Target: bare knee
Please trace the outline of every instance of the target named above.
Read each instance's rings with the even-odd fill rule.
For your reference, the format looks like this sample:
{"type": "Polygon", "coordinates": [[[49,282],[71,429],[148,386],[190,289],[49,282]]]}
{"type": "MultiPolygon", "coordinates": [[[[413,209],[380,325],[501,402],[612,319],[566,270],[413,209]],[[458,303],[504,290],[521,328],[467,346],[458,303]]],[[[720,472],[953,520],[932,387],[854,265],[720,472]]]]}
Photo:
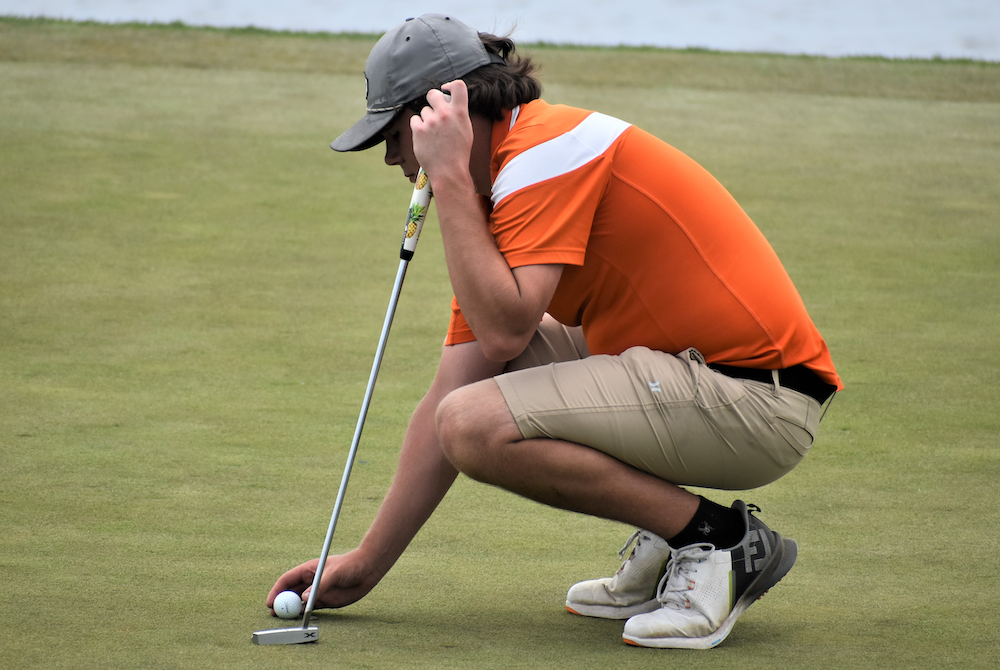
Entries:
{"type": "Polygon", "coordinates": [[[438,406],[436,413],[436,423],[438,438],[445,456],[460,471],[465,473],[475,450],[470,447],[481,439],[471,415],[473,407],[465,387],[449,393],[438,406]]]}
{"type": "Polygon", "coordinates": [[[488,380],[458,389],[447,395],[438,406],[436,413],[436,423],[438,438],[444,454],[455,467],[469,477],[483,481],[487,479],[485,471],[496,450],[514,439],[520,439],[520,434],[494,381],[488,380]]]}

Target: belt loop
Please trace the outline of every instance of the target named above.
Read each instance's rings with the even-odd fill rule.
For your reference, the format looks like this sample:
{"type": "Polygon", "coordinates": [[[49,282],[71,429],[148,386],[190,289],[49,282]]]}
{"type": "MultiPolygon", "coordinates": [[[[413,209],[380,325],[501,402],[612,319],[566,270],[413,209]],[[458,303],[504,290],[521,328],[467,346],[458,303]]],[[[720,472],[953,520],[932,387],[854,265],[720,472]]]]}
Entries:
{"type": "Polygon", "coordinates": [[[782,397],[781,396],[781,388],[778,370],[771,370],[773,389],[773,395],[778,398],[782,397]]]}

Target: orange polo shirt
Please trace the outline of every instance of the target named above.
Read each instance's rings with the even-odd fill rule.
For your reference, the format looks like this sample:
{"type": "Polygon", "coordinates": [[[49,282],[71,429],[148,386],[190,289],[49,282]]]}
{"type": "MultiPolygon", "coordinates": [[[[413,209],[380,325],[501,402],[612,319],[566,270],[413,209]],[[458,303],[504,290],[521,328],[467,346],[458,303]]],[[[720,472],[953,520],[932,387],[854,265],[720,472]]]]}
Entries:
{"type": "MultiPolygon", "coordinates": [[[[824,341],[811,320],[798,293],[769,243],[744,211],[719,182],[689,157],[648,133],[612,117],[538,100],[521,106],[495,124],[492,139],[492,197],[485,206],[492,235],[510,267],[540,264],[562,264],[565,268],[547,312],[567,326],[581,325],[591,354],[618,354],[637,344],[673,354],[694,346],[712,363],[775,370],[802,364],[814,370],[828,383],[843,388],[824,341]]],[[[455,300],[446,345],[475,340],[455,300]]]]}

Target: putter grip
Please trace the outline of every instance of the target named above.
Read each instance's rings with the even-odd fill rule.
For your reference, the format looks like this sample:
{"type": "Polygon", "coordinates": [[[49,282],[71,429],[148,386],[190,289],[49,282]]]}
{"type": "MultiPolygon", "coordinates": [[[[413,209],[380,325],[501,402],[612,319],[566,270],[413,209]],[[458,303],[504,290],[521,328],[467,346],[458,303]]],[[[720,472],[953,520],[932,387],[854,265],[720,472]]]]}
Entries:
{"type": "Polygon", "coordinates": [[[419,236],[428,211],[432,195],[430,183],[425,171],[421,167],[418,172],[406,219],[400,255],[401,260],[407,261],[411,260],[415,251],[419,236]]]}

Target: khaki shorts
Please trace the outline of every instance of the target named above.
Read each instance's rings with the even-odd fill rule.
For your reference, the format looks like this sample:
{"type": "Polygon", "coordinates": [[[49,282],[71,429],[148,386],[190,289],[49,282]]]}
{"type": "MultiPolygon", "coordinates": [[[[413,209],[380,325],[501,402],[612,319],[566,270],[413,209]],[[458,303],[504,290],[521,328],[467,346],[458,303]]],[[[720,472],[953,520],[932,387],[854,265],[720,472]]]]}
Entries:
{"type": "Polygon", "coordinates": [[[495,378],[523,437],[559,439],[585,445],[675,484],[730,490],[751,489],[773,482],[794,468],[811,447],[821,415],[821,404],[807,395],[770,383],[731,378],[707,367],[701,354],[692,348],[675,355],[636,346],[617,356],[589,355],[580,329],[567,328],[547,316],[526,351],[508,365],[507,372],[495,378]]]}

